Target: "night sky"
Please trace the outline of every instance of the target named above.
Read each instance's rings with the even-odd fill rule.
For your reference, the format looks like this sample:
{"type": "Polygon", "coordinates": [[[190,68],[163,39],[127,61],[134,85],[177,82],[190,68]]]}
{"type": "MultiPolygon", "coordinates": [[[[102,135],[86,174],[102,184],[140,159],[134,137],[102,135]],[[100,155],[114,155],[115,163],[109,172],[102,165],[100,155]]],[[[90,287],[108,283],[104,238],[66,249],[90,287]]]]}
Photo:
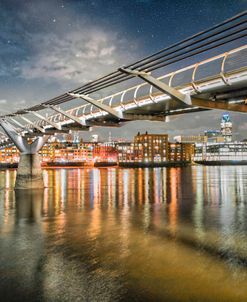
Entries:
{"type": "MultiPolygon", "coordinates": [[[[215,0],[195,1],[121,0],[103,0],[86,1],[26,0],[0,0],[0,110],[2,114],[51,98],[65,91],[70,90],[111,71],[122,65],[159,50],[190,35],[212,26],[242,11],[247,9],[247,0],[215,0]]],[[[119,129],[110,130],[113,137],[128,137],[139,131],[148,130],[161,133],[168,132],[172,137],[180,133],[196,133],[204,130],[218,127],[222,112],[207,112],[193,115],[185,115],[169,123],[161,123],[139,122],[131,123],[119,129]]],[[[246,137],[247,121],[245,116],[240,114],[232,114],[236,137],[241,138],[246,137]]],[[[108,135],[109,127],[99,132],[103,138],[108,135]]]]}

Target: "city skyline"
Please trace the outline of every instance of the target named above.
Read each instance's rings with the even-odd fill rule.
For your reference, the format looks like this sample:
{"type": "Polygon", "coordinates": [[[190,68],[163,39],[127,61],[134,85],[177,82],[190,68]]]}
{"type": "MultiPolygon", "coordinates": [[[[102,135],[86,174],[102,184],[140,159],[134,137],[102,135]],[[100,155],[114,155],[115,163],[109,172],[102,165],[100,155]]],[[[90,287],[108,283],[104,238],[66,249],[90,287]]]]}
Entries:
{"type": "MultiPolygon", "coordinates": [[[[166,134],[156,133],[152,134],[147,131],[143,133],[138,132],[134,137],[129,137],[127,141],[123,137],[113,138],[110,131],[107,142],[97,135],[92,135],[88,141],[79,138],[78,132],[63,135],[59,137],[55,136],[51,137],[39,152],[41,159],[42,166],[64,167],[72,165],[80,167],[85,165],[94,166],[114,166],[116,165],[125,167],[152,166],[157,167],[161,166],[178,165],[183,166],[197,161],[202,163],[204,159],[208,159],[204,163],[213,161],[219,163],[225,160],[232,164],[237,162],[245,165],[245,160],[247,147],[246,140],[243,142],[236,141],[232,130],[233,126],[230,114],[223,114],[220,123],[220,129],[206,130],[202,133],[195,135],[170,137],[166,134]]],[[[20,153],[15,145],[3,143],[0,150],[0,160],[2,167],[16,167],[20,159],[20,153]]]]}

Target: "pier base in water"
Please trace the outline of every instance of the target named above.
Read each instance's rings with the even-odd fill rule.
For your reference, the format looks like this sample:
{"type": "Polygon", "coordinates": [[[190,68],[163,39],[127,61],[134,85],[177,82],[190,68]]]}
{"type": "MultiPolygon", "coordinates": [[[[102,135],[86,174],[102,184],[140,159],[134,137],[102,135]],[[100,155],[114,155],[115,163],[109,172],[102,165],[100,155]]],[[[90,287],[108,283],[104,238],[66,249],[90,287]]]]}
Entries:
{"type": "Polygon", "coordinates": [[[17,172],[16,182],[15,185],[15,189],[40,189],[44,188],[43,175],[41,167],[40,158],[38,153],[34,153],[36,154],[21,154],[17,172]]]}

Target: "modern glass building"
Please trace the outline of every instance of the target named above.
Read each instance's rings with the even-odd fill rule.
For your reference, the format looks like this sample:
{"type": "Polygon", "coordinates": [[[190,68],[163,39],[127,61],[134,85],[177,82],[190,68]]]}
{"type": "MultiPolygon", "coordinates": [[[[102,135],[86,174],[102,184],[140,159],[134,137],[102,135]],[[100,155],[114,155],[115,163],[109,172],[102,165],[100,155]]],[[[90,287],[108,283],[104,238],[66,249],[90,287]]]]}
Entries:
{"type": "Polygon", "coordinates": [[[223,162],[236,163],[242,163],[246,162],[247,164],[247,143],[243,142],[232,142],[228,143],[226,142],[224,143],[218,143],[196,144],[195,146],[195,150],[194,161],[197,162],[202,162],[210,164],[211,163],[220,162],[225,163],[223,162]]]}

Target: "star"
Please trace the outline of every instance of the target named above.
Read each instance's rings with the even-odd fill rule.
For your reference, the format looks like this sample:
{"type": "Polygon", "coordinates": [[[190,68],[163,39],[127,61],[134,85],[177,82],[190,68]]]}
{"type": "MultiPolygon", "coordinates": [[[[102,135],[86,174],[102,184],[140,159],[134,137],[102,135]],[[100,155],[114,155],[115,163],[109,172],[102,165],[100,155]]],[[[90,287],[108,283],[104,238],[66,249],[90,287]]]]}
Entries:
{"type": "Polygon", "coordinates": [[[55,17],[52,21],[53,21],[54,24],[56,21],[55,17]]]}

